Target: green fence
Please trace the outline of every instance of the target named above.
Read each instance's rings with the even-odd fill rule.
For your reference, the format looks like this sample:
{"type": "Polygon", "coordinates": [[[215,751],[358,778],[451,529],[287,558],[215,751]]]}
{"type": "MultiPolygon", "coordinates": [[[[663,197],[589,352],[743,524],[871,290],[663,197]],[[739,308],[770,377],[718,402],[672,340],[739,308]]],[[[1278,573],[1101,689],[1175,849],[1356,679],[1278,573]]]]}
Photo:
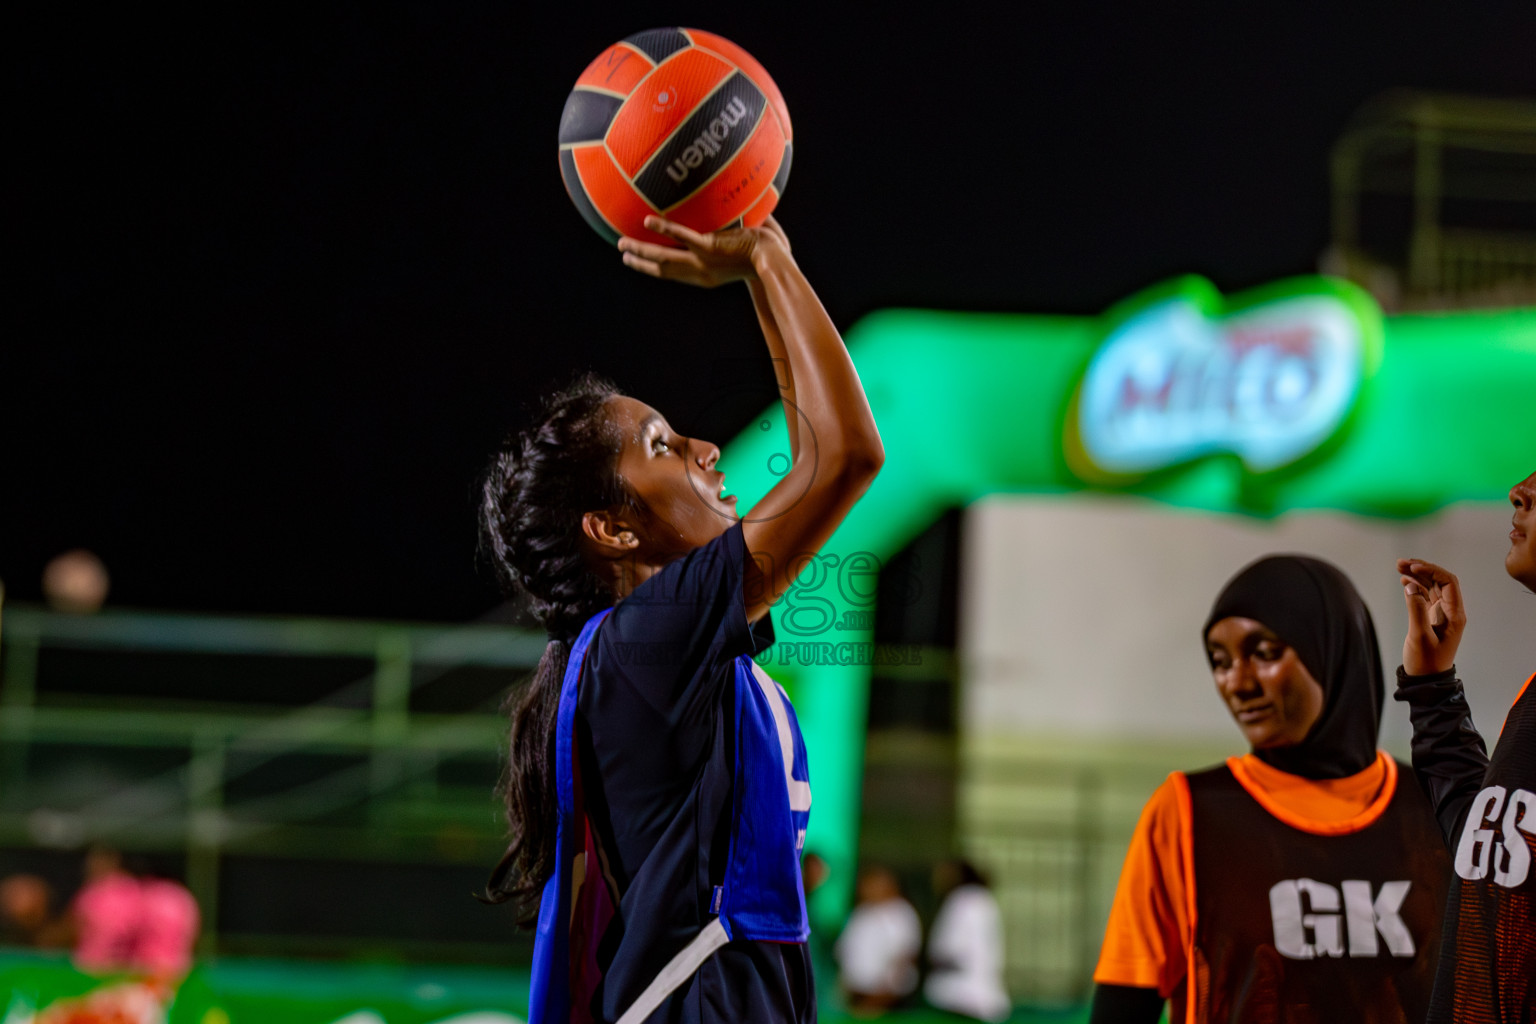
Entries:
{"type": "MultiPolygon", "coordinates": [[[[13,605],[4,610],[0,674],[0,849],[76,851],[89,840],[184,859],[187,877],[203,911],[202,969],[242,985],[277,976],[248,964],[241,955],[493,963],[516,967],[526,963],[527,938],[509,927],[498,941],[447,934],[410,938],[305,932],[249,933],[221,921],[221,903],[236,887],[225,868],[245,857],[289,858],[337,864],[461,864],[480,872],[500,855],[505,835],[493,791],[505,741],[505,717],[490,707],[453,713],[420,710],[419,696],[469,666],[497,674],[503,690],[524,675],[543,651],[542,635],[497,625],[439,626],[281,618],[235,618],[115,611],[80,617],[13,605]],[[151,655],[150,669],[186,655],[209,677],[206,697],[75,691],[55,685],[69,658],[83,653],[102,659],[109,684],[116,666],[151,655]],[[299,707],[232,698],[220,683],[222,667],[245,659],[279,678],[299,661],[334,661],[345,682],[314,686],[314,701],[299,707]],[[139,757],[137,775],[69,773],[67,766],[116,755],[139,757]],[[251,779],[306,757],[322,769],[281,774],[280,784],[251,789],[251,779]]],[[[959,838],[967,852],[993,872],[1009,929],[1009,987],[1026,1004],[1072,1007],[1085,997],[1109,896],[1135,809],[1156,781],[1152,773],[1034,760],[1019,764],[1005,753],[971,751],[960,756],[973,791],[991,795],[964,812],[959,838]]],[[[929,863],[949,850],[921,845],[926,826],[911,814],[954,814],[953,740],[931,740],[924,808],[912,808],[911,757],[891,748],[907,772],[900,776],[905,818],[874,807],[864,829],[901,833],[900,845],[929,863]]],[[[291,963],[278,974],[308,977],[291,963]]]]}
{"type": "MultiPolygon", "coordinates": [[[[3,619],[3,675],[0,679],[0,772],[0,846],[72,849],[96,840],[128,850],[184,856],[186,876],[204,914],[203,954],[228,948],[310,953],[343,952],[349,939],[227,935],[220,925],[221,867],[231,855],[348,861],[493,864],[505,841],[493,794],[505,738],[505,718],[492,709],[450,714],[412,709],[413,692],[465,667],[494,670],[509,686],[535,664],[545,645],[542,635],[498,625],[436,626],[305,619],[262,619],[120,612],[75,617],[31,607],[7,607],[3,619]],[[279,680],[293,658],[340,666],[342,683],[325,682],[303,707],[219,699],[221,663],[252,658],[279,680]],[[187,655],[209,673],[206,699],[111,692],[112,665],[154,654],[150,671],[187,655]],[[106,657],[105,683],[84,694],[50,686],[50,667],[82,652],[106,657]],[[70,770],[102,763],[130,765],[113,773],[70,770]]],[[[439,951],[404,948],[403,953],[467,954],[445,939],[439,951]]]]}
{"type": "MultiPolygon", "coordinates": [[[[458,967],[409,968],[374,965],[339,966],[268,960],[227,960],[197,968],[178,992],[166,1024],[521,1024],[527,1008],[528,982],[527,974],[458,967]]],[[[8,1024],[30,1024],[32,1010],[60,999],[75,998],[114,982],[79,973],[60,958],[0,952],[0,1013],[8,1024]]],[[[1079,1024],[1087,1018],[1083,1008],[1059,1010],[1018,1009],[1010,1024],[1079,1024]]],[[[916,1007],[897,1011],[884,1018],[895,1024],[942,1024],[959,1018],[916,1007]]],[[[830,1024],[853,1021],[833,1000],[824,1000],[819,1019],[830,1024]]]]}
{"type": "Polygon", "coordinates": [[[1219,741],[1140,742],[1035,736],[1027,739],[972,741],[961,755],[962,794],[957,832],[960,848],[989,874],[1004,918],[1006,981],[1013,998],[1032,1005],[1078,1006],[1088,998],[1106,923],[1126,851],[1143,804],[1171,770],[1218,763],[1228,751],[1219,741]]]}

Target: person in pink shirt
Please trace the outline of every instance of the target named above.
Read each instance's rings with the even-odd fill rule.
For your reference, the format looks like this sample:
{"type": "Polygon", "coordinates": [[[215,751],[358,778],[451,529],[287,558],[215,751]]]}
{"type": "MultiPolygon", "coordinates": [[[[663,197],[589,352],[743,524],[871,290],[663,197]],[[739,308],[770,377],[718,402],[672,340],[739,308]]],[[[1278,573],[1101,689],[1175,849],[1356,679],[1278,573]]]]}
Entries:
{"type": "Polygon", "coordinates": [[[74,959],[81,969],[89,971],[122,970],[129,965],[137,940],[140,912],[140,883],[123,869],[120,855],[115,850],[97,846],[87,851],[84,868],[85,882],[72,904],[71,913],[75,930],[74,959]]]}
{"type": "Polygon", "coordinates": [[[86,855],[85,883],[71,906],[76,938],[74,958],[79,967],[88,971],[133,971],[166,978],[183,976],[190,968],[199,922],[198,906],[189,891],[177,882],[151,877],[137,877],[125,870],[117,850],[94,846],[86,855]]]}
{"type": "Polygon", "coordinates": [[[180,883],[163,878],[147,877],[140,880],[141,923],[132,958],[135,967],[158,976],[181,976],[191,969],[193,949],[197,937],[200,921],[199,908],[190,891],[180,883]]]}

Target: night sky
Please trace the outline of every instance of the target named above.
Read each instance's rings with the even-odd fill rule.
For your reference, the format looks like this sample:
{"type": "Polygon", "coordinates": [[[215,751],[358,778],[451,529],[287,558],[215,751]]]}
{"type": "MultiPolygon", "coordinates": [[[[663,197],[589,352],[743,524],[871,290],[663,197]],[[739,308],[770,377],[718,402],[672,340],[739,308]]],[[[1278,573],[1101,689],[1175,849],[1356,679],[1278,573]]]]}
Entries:
{"type": "Polygon", "coordinates": [[[543,385],[592,367],[664,411],[679,429],[724,442],[774,397],[745,289],[700,293],[633,275],[580,219],[559,182],[555,132],[570,83],[606,45],[638,29],[683,23],[720,32],[755,53],[782,88],[795,125],[795,162],[780,214],[801,263],[840,327],[886,305],[1089,314],[1175,273],[1202,272],[1228,292],[1314,268],[1328,238],[1327,150],[1362,102],[1393,86],[1536,97],[1536,4],[1176,5],[1011,4],[1007,16],[952,4],[902,18],[897,4],[564,4],[338,4],[281,14],[260,3],[174,15],[85,7],[10,18],[6,64],[5,325],[0,347],[0,573],[10,598],[37,599],[42,564],[65,548],[90,547],[109,565],[115,606],[458,620],[481,616],[498,598],[475,554],[475,480],[487,455],[543,385]]]}

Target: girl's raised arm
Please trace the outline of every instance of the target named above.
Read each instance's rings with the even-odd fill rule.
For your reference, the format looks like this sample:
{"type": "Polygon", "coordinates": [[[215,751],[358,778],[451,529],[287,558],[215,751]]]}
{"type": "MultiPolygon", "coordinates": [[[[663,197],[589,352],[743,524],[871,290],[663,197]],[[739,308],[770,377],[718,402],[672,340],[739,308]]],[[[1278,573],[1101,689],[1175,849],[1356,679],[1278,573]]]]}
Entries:
{"type": "Polygon", "coordinates": [[[807,558],[815,555],[873,480],[884,460],[883,447],[860,380],[839,334],[793,257],[781,228],[772,219],[763,227],[702,234],[655,216],[645,226],[685,245],[682,250],[626,238],[619,243],[626,264],[648,275],[708,287],[736,280],[750,281],[771,357],[785,361],[778,373],[791,435],[792,463],[787,473],[746,517],[742,530],[754,564],[747,570],[746,597],[748,618],[755,621],[788,589],[807,558]]]}

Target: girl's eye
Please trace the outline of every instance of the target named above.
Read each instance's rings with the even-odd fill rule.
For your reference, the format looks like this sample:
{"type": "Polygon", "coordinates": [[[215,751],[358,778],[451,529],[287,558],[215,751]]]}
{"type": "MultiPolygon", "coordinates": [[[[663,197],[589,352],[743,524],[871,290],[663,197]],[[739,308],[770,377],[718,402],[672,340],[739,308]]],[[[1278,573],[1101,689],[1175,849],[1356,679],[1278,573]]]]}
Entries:
{"type": "Polygon", "coordinates": [[[1283,655],[1286,649],[1283,645],[1271,644],[1262,644],[1256,649],[1255,653],[1261,660],[1270,661],[1275,661],[1280,659],[1283,655]]]}
{"type": "Polygon", "coordinates": [[[652,444],[653,452],[657,454],[663,454],[670,451],[670,447],[665,440],[658,438],[653,440],[652,444]]]}

